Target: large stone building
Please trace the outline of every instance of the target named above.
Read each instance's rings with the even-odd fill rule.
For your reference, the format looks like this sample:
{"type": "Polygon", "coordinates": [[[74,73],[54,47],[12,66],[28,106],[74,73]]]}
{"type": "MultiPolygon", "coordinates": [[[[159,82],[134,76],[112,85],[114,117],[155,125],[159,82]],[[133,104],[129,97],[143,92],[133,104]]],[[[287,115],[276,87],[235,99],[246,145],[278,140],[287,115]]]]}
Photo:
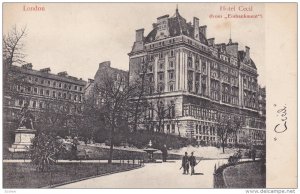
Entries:
{"type": "Polygon", "coordinates": [[[74,109],[70,110],[70,112],[79,112],[82,108],[82,103],[84,96],[84,90],[86,83],[84,80],[68,75],[67,72],[61,72],[57,74],[52,74],[50,68],[46,68],[39,70],[34,70],[31,63],[20,66],[12,66],[8,73],[8,77],[12,83],[7,83],[4,94],[3,114],[4,118],[3,117],[4,142],[11,142],[14,137],[14,131],[18,127],[20,110],[27,104],[30,111],[34,113],[45,110],[52,104],[56,104],[60,102],[65,102],[72,103],[74,109]]]}
{"type": "MultiPolygon", "coordinates": [[[[144,29],[136,30],[136,38],[129,56],[129,82],[139,78],[143,68],[147,67],[146,77],[149,84],[147,96],[149,103],[148,111],[145,111],[145,118],[152,117],[153,122],[142,123],[143,127],[162,131],[173,134],[181,133],[188,137],[196,138],[198,142],[202,141],[208,144],[214,144],[218,142],[217,129],[218,118],[228,114],[231,118],[238,117],[242,122],[242,129],[239,130],[237,141],[241,144],[245,144],[250,141],[256,144],[262,144],[265,139],[265,120],[259,112],[259,104],[258,97],[259,87],[257,81],[258,74],[256,66],[250,55],[250,49],[247,45],[244,50],[239,50],[238,43],[234,42],[230,39],[228,43],[215,44],[214,38],[208,38],[206,33],[207,29],[206,25],[200,25],[198,18],[193,17],[193,23],[189,22],[179,14],[178,8],[173,16],[165,15],[157,18],[157,22],[153,24],[153,28],[148,35],[144,36],[144,29]],[[159,125],[154,121],[158,121],[158,115],[157,111],[153,113],[153,107],[158,103],[165,107],[170,107],[169,114],[163,120],[163,124],[159,125]]],[[[233,139],[229,138],[227,143],[233,143],[233,139]]]]}
{"type": "Polygon", "coordinates": [[[94,77],[94,79],[89,79],[85,89],[85,99],[88,100],[92,100],[92,103],[98,106],[101,106],[101,104],[104,100],[104,99],[101,95],[101,90],[103,90],[102,86],[105,82],[121,86],[117,88],[122,91],[128,84],[128,71],[126,71],[119,69],[111,67],[111,62],[109,61],[105,61],[101,63],[100,63],[97,71],[94,77]],[[110,79],[108,80],[105,79],[110,79]]]}

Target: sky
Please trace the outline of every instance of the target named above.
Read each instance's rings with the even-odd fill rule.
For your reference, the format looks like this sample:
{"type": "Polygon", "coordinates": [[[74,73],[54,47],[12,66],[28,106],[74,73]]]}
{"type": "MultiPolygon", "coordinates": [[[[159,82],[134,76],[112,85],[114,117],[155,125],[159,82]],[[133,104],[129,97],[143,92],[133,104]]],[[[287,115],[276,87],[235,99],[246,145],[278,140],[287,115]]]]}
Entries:
{"type": "Polygon", "coordinates": [[[207,38],[214,37],[216,43],[228,43],[231,27],[231,37],[234,42],[239,42],[239,50],[244,50],[246,45],[250,47],[250,55],[256,64],[259,76],[258,79],[259,84],[265,86],[265,54],[264,50],[265,46],[265,26],[264,17],[253,19],[224,18],[225,14],[261,14],[264,16],[264,4],[235,3],[231,4],[223,3],[109,3],[38,3],[34,4],[22,3],[4,3],[3,8],[3,33],[5,34],[15,25],[19,28],[26,26],[27,30],[27,36],[24,40],[26,57],[26,61],[32,63],[34,69],[39,69],[50,67],[52,73],[57,73],[63,71],[67,71],[69,75],[84,79],[93,78],[98,68],[99,63],[106,61],[111,61],[112,66],[119,69],[128,70],[129,66],[129,59],[128,54],[131,50],[135,37],[135,30],[145,28],[145,36],[151,31],[153,22],[154,24],[158,17],[167,14],[173,16],[175,12],[176,6],[178,6],[179,12],[188,22],[193,21],[193,17],[198,17],[200,21],[200,25],[207,25],[207,38]],[[24,11],[27,7],[44,7],[45,11],[24,11]],[[221,11],[221,6],[230,6],[236,9],[232,11],[221,11]],[[212,15],[222,15],[223,18],[212,18],[208,16],[212,15]],[[253,10],[251,11],[241,11],[237,10],[241,7],[253,10]]]}

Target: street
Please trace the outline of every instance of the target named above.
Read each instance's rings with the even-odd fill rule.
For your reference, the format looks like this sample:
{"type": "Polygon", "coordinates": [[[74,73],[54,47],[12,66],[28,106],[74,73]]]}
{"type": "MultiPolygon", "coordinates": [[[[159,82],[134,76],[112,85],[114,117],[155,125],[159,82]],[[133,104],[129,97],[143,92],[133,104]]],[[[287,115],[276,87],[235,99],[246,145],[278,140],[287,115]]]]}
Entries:
{"type": "Polygon", "coordinates": [[[143,167],[139,169],[118,173],[86,180],[65,185],[56,188],[213,188],[213,173],[215,164],[220,165],[228,160],[223,159],[221,160],[203,160],[195,167],[195,171],[196,175],[183,175],[182,173],[183,171],[179,169],[181,165],[181,160],[173,161],[169,161],[166,163],[148,163],[143,167]]]}

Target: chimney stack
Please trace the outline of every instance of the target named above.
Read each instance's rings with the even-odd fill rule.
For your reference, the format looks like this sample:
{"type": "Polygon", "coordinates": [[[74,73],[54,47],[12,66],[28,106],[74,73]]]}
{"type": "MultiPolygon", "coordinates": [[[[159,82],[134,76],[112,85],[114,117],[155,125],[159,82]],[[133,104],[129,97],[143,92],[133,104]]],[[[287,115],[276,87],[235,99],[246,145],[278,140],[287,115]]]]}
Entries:
{"type": "Polygon", "coordinates": [[[144,37],[144,29],[139,29],[137,30],[136,31],[136,42],[138,42],[143,41],[144,37]]]}
{"type": "Polygon", "coordinates": [[[246,46],[245,45],[245,49],[246,57],[245,55],[246,59],[248,59],[249,61],[250,57],[250,47],[246,46]]]}
{"type": "Polygon", "coordinates": [[[204,26],[200,26],[200,31],[205,37],[206,39],[206,32],[207,26],[205,24],[204,26]]]}
{"type": "Polygon", "coordinates": [[[193,18],[194,33],[194,38],[198,40],[199,40],[199,19],[196,17],[193,18]]]}
{"type": "Polygon", "coordinates": [[[44,69],[40,69],[40,72],[46,73],[50,73],[51,71],[51,69],[49,68],[42,68],[44,69]]]}

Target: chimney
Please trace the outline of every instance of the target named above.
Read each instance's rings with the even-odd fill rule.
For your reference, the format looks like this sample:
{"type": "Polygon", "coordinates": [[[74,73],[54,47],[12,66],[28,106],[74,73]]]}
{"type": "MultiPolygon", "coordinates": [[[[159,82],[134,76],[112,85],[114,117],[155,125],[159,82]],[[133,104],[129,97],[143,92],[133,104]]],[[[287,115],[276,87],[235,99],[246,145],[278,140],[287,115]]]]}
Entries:
{"type": "Polygon", "coordinates": [[[214,46],[215,44],[215,38],[209,38],[211,39],[207,39],[208,43],[208,46],[214,46]]]}
{"type": "Polygon", "coordinates": [[[41,71],[39,72],[47,73],[51,72],[51,69],[49,68],[44,68],[39,70],[41,71]]]}
{"type": "Polygon", "coordinates": [[[22,64],[22,68],[30,70],[32,70],[32,66],[33,68],[32,63],[28,63],[23,65],[22,64]]]}
{"type": "Polygon", "coordinates": [[[199,40],[199,19],[196,17],[193,18],[194,33],[194,38],[198,40],[199,40]]]}
{"type": "Polygon", "coordinates": [[[199,28],[201,33],[206,37],[206,32],[207,26],[205,24],[204,26],[200,26],[200,28],[199,28]]]}
{"type": "Polygon", "coordinates": [[[89,83],[94,83],[94,79],[90,79],[89,77],[88,82],[89,83]]]}
{"type": "Polygon", "coordinates": [[[136,30],[136,40],[134,41],[138,42],[143,41],[144,37],[144,29],[140,29],[136,30]]]}
{"type": "Polygon", "coordinates": [[[62,71],[64,72],[60,72],[56,75],[60,76],[63,76],[64,77],[68,75],[66,71],[62,71]]]}
{"type": "Polygon", "coordinates": [[[246,59],[250,59],[250,47],[246,46],[245,45],[245,49],[246,57],[245,55],[246,59]]]}

